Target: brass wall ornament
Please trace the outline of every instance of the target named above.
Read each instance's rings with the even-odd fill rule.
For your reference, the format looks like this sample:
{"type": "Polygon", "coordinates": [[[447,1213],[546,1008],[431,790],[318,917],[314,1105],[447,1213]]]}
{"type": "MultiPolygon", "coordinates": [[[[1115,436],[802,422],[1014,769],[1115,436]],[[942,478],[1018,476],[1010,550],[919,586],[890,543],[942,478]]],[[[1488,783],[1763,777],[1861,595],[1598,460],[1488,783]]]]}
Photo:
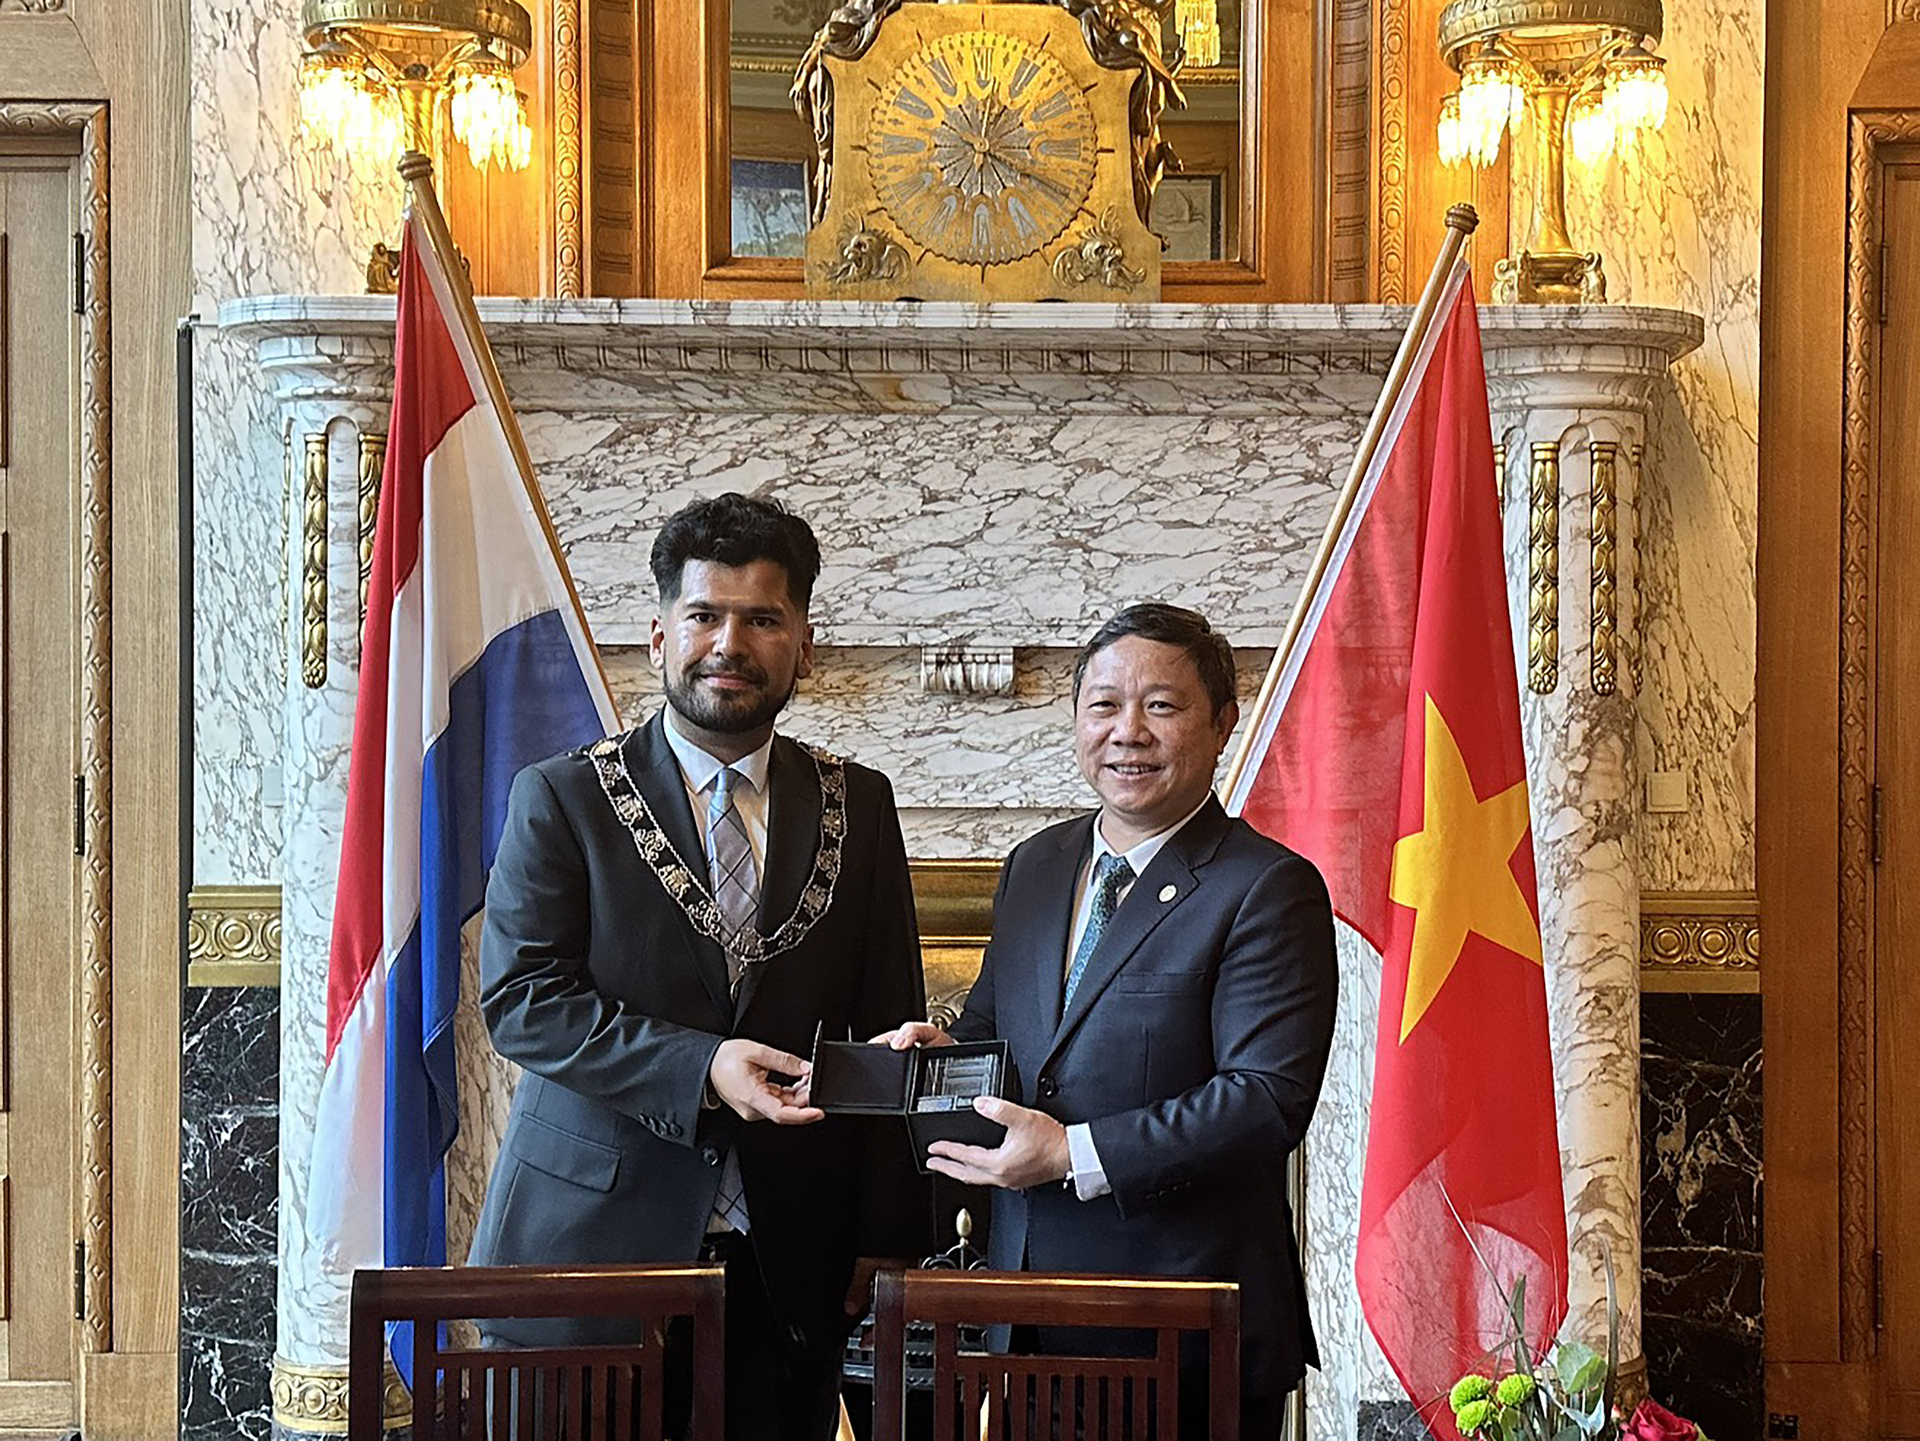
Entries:
{"type": "Polygon", "coordinates": [[[809,294],[858,299],[987,300],[1074,299],[1089,282],[1139,292],[1129,298],[1158,299],[1161,243],[1146,223],[1154,187],[1175,161],[1158,128],[1164,107],[1184,102],[1158,46],[1161,27],[1175,0],[1033,0],[1029,3],[938,4],[925,0],[848,0],[816,34],[791,87],[796,107],[815,137],[811,215],[804,270],[809,294]],[[1058,264],[1058,242],[1076,229],[1103,226],[1128,263],[1058,264]],[[894,241],[905,252],[896,264],[860,235],[868,230],[894,241]]]}
{"type": "Polygon", "coordinates": [[[373,557],[374,540],[387,439],[385,433],[361,432],[358,442],[359,617],[363,625],[366,615],[373,557]]]}
{"type": "Polygon", "coordinates": [[[1558,539],[1560,510],[1559,444],[1555,442],[1534,442],[1531,447],[1529,533],[1529,650],[1528,685],[1537,694],[1552,694],[1558,683],[1559,604],[1559,554],[1558,539]]]}
{"type": "Polygon", "coordinates": [[[1616,689],[1618,669],[1617,474],[1618,444],[1596,440],[1590,443],[1591,477],[1591,550],[1590,573],[1591,623],[1591,685],[1596,695],[1612,695],[1616,689]]]}
{"type": "MultiPolygon", "coordinates": [[[[344,1435],[348,1427],[348,1374],[346,1366],[301,1366],[276,1355],[272,1364],[269,1385],[274,1426],[299,1434],[344,1435]]],[[[412,1417],[411,1396],[389,1362],[385,1370],[382,1399],[382,1430],[390,1431],[407,1425],[412,1417]]]]}
{"type": "Polygon", "coordinates": [[[282,948],[281,892],[278,886],[195,886],[188,896],[188,986],[278,986],[282,948]]]}
{"type": "Polygon", "coordinates": [[[839,258],[828,270],[829,279],[841,283],[894,280],[905,274],[910,262],[908,252],[882,231],[863,226],[850,233],[840,247],[839,258]]]}
{"type": "Polygon", "coordinates": [[[1642,991],[1759,991],[1760,935],[1757,902],[1752,892],[1644,892],[1640,901],[1642,991]]]}
{"type": "Polygon", "coordinates": [[[322,431],[305,434],[302,507],[300,651],[302,681],[310,690],[325,686],[327,673],[328,475],[327,437],[322,431]]]}
{"type": "Polygon", "coordinates": [[[1102,217],[1087,228],[1076,242],[1055,255],[1052,267],[1055,277],[1071,287],[1095,283],[1107,289],[1133,290],[1145,279],[1145,271],[1127,267],[1124,246],[1118,234],[1116,209],[1110,206],[1102,217]]]}

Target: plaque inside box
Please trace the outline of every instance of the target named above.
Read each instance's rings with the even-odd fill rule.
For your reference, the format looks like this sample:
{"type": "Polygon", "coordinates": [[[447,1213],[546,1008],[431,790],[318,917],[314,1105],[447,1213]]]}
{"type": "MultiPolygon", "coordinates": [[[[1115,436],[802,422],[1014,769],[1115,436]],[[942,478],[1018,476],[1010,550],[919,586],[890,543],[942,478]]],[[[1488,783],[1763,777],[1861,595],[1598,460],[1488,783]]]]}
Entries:
{"type": "Polygon", "coordinates": [[[973,1110],[974,1098],[985,1095],[1007,1097],[1015,1091],[1009,1044],[999,1040],[897,1050],[881,1045],[827,1041],[815,1038],[809,1103],[831,1114],[899,1115],[904,1118],[918,1167],[925,1172],[927,1147],[937,1139],[991,1148],[1000,1144],[1006,1128],[973,1110]]]}

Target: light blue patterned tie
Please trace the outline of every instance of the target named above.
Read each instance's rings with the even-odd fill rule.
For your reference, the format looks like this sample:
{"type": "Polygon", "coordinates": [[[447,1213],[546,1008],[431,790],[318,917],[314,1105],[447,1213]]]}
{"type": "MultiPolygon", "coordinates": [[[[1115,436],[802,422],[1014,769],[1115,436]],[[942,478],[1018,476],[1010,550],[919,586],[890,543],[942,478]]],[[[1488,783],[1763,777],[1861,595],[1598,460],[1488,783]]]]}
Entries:
{"type": "MultiPolygon", "coordinates": [[[[707,847],[712,893],[730,938],[755,923],[759,892],[759,876],[743,820],[734,802],[734,791],[742,776],[732,768],[723,766],[715,778],[708,808],[707,847]]],[[[736,1231],[747,1232],[749,1224],[736,1148],[729,1147],[713,1209],[714,1216],[736,1231]]],[[[736,947],[730,943],[725,947],[730,987],[738,985],[741,965],[736,947]]]]}
{"type": "Polygon", "coordinates": [[[732,939],[742,930],[754,924],[758,906],[759,878],[744,822],[734,802],[734,790],[742,777],[732,767],[723,767],[715,777],[708,810],[707,847],[713,898],[724,922],[729,943],[726,947],[730,986],[738,982],[740,961],[732,939]]]}
{"type": "Polygon", "coordinates": [[[1066,976],[1062,1009],[1071,1002],[1074,992],[1099,941],[1119,902],[1121,892],[1134,878],[1134,872],[1124,856],[1108,854],[1101,857],[1096,867],[1092,883],[1093,897],[1087,924],[1066,976]]]}

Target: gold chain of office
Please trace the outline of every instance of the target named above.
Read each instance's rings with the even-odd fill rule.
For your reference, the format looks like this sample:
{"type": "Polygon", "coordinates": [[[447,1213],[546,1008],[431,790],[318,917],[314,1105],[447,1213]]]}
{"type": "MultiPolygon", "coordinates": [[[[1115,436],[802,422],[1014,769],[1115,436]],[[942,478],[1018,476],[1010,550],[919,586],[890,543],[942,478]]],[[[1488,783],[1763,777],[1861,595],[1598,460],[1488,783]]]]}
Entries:
{"type": "Polygon", "coordinates": [[[847,830],[845,762],[828,752],[802,744],[814,766],[822,797],[819,837],[813,869],[792,914],[771,934],[763,934],[756,925],[747,925],[730,935],[703,868],[691,867],[659,825],[633,779],[624,751],[631,732],[601,740],[586,748],[604,794],[633,839],[637,851],[697,931],[726,950],[738,961],[740,975],[799,945],[817,921],[831,908],[841,866],[841,852],[847,830]]]}

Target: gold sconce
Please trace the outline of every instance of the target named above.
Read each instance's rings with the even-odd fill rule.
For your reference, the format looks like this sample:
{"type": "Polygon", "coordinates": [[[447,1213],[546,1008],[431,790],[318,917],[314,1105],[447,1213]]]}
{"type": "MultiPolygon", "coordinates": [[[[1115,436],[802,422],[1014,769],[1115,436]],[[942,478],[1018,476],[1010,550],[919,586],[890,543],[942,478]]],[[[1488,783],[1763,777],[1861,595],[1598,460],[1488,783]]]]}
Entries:
{"type": "Polygon", "coordinates": [[[370,159],[397,159],[404,148],[443,162],[443,115],[476,168],[522,169],[531,161],[532,139],[524,95],[515,88],[513,72],[531,52],[531,15],[517,0],[304,0],[301,20],[307,48],[301,60],[300,115],[308,134],[370,159]]]}
{"type": "Polygon", "coordinates": [[[1489,165],[1497,158],[1503,136],[1527,123],[1534,126],[1541,162],[1534,178],[1534,233],[1532,243],[1496,267],[1495,300],[1562,303],[1605,300],[1605,276],[1598,252],[1576,250],[1566,229],[1565,164],[1569,147],[1578,163],[1594,168],[1664,123],[1668,101],[1663,61],[1647,49],[1662,35],[1662,0],[1451,0],[1439,18],[1439,42],[1444,57],[1460,76],[1459,89],[1444,99],[1438,121],[1439,156],[1444,164],[1489,165]]]}
{"type": "Polygon", "coordinates": [[[1184,50],[1186,65],[1202,68],[1217,66],[1221,59],[1221,35],[1218,21],[1217,0],[1176,0],[1175,22],[1184,50]]]}

